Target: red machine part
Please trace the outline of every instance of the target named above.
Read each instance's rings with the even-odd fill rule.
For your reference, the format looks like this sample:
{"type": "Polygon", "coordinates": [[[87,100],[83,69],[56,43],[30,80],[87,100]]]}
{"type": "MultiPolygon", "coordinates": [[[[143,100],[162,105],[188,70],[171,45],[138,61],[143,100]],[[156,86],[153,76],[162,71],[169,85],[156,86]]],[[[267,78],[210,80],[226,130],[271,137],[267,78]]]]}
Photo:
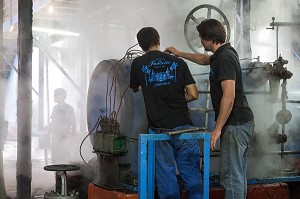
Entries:
{"type": "MultiPolygon", "coordinates": [[[[288,186],[286,183],[275,183],[271,184],[254,184],[248,185],[247,198],[248,199],[263,199],[272,198],[277,199],[275,198],[282,199],[289,199],[289,195],[288,186]]],[[[138,199],[138,194],[136,193],[124,193],[124,192],[108,190],[95,185],[91,183],[89,186],[88,191],[88,199],[138,199]]],[[[210,198],[213,199],[223,199],[224,197],[224,189],[221,187],[212,187],[210,190],[210,198]]],[[[187,199],[187,194],[184,190],[181,193],[181,199],[187,199]]]]}
{"type": "Polygon", "coordinates": [[[138,199],[138,194],[136,193],[127,193],[119,191],[110,190],[106,189],[103,188],[98,186],[91,183],[90,182],[88,189],[88,199],[138,199]]]}
{"type": "MultiPolygon", "coordinates": [[[[248,185],[247,195],[247,199],[265,199],[269,198],[280,199],[289,199],[289,195],[288,186],[286,183],[276,183],[272,184],[256,184],[248,185]]],[[[210,198],[217,199],[223,199],[225,195],[224,189],[221,187],[217,188],[211,188],[210,191],[210,198]]]]}

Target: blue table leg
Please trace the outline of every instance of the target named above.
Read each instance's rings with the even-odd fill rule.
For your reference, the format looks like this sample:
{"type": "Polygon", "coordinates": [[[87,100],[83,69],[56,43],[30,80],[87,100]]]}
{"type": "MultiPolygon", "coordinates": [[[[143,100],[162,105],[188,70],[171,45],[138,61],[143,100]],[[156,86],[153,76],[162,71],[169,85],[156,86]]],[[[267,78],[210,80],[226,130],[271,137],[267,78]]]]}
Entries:
{"type": "Polygon", "coordinates": [[[139,160],[138,165],[138,198],[147,198],[147,140],[145,139],[140,135],[139,137],[138,156],[139,160]]]}
{"type": "Polygon", "coordinates": [[[154,136],[150,130],[148,134],[140,134],[138,144],[138,159],[139,157],[138,164],[138,197],[142,199],[154,199],[155,171],[155,142],[160,140],[181,139],[204,139],[204,155],[203,160],[204,158],[203,195],[203,199],[209,199],[209,175],[210,167],[209,169],[210,153],[210,133],[185,133],[180,135],[176,137],[171,137],[164,134],[155,134],[154,136]]]}
{"type": "Polygon", "coordinates": [[[210,164],[209,166],[210,158],[210,137],[206,137],[204,140],[204,177],[203,198],[205,199],[209,199],[209,178],[210,164]]]}
{"type": "Polygon", "coordinates": [[[153,140],[149,140],[148,143],[148,199],[152,199],[154,198],[154,194],[155,176],[155,141],[153,140]]]}

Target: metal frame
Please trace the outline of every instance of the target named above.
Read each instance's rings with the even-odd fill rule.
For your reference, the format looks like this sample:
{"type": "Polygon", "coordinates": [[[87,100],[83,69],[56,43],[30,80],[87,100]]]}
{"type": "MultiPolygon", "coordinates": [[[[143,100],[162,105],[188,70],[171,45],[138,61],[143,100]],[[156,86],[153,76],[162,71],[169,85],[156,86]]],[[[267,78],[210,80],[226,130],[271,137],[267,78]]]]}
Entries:
{"type": "Polygon", "coordinates": [[[209,166],[210,156],[210,133],[196,131],[192,133],[184,133],[176,135],[158,134],[140,134],[138,141],[138,198],[149,199],[154,199],[154,186],[155,178],[154,180],[155,169],[154,165],[155,155],[155,141],[162,140],[168,140],[175,139],[179,140],[190,139],[203,139],[204,141],[203,151],[204,155],[203,159],[204,161],[203,187],[203,199],[209,199],[209,172],[210,164],[209,166]]]}

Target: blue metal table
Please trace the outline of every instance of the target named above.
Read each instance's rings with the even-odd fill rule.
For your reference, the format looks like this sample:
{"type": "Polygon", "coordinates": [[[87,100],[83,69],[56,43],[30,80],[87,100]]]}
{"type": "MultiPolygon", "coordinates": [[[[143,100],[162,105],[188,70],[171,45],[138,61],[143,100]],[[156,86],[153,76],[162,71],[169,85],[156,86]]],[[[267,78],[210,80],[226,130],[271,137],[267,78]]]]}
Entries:
{"type": "Polygon", "coordinates": [[[162,140],[167,140],[176,139],[180,140],[187,139],[203,139],[204,141],[203,151],[204,155],[203,159],[204,161],[203,187],[203,199],[209,199],[209,172],[210,164],[209,166],[210,156],[210,133],[196,131],[191,133],[189,132],[176,135],[158,134],[140,134],[138,142],[138,198],[143,199],[154,199],[155,170],[155,141],[162,140]]]}

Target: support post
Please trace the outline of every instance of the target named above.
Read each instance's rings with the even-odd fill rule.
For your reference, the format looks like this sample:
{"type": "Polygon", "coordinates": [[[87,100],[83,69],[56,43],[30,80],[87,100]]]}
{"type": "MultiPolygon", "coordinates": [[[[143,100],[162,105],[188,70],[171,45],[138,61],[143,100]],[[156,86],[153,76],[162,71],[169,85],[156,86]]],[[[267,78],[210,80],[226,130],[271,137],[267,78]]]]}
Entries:
{"type": "Polygon", "coordinates": [[[32,120],[32,4],[33,6],[32,0],[18,0],[18,12],[19,16],[18,25],[18,71],[18,87],[17,110],[17,166],[16,170],[17,186],[17,199],[30,199],[31,197],[32,164],[31,163],[31,132],[32,128],[31,124],[32,120]]]}

